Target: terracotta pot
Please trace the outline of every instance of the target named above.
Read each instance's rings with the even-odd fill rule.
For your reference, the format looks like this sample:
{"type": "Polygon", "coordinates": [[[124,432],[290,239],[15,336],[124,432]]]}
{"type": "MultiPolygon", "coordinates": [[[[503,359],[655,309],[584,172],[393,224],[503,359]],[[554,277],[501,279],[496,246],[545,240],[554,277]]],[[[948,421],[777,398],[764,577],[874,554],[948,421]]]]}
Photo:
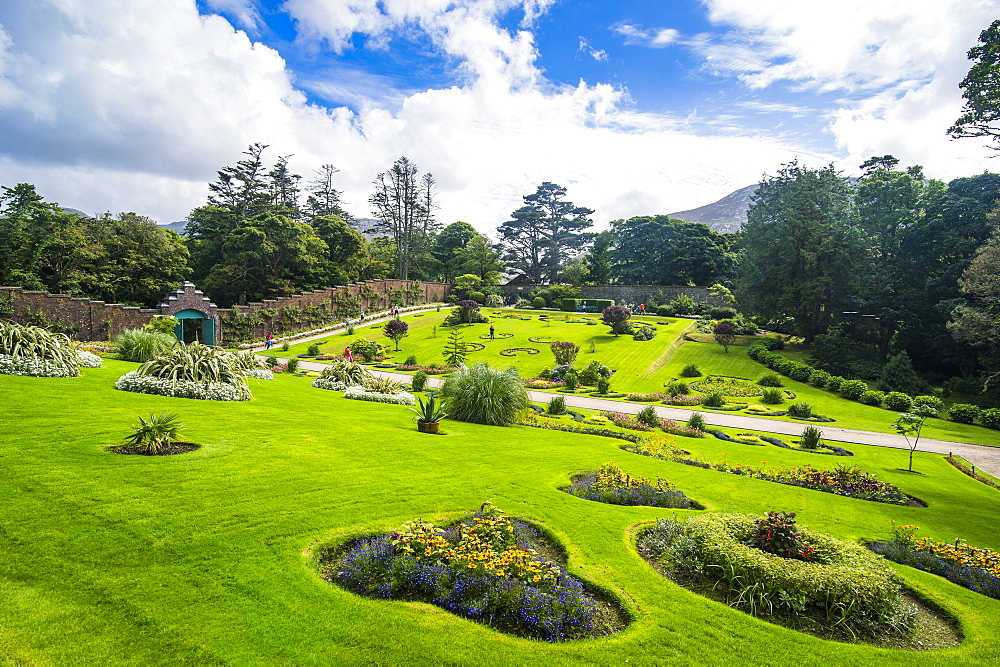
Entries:
{"type": "Polygon", "coordinates": [[[423,433],[438,434],[440,427],[440,422],[423,422],[418,420],[417,423],[418,427],[418,431],[423,433]]]}

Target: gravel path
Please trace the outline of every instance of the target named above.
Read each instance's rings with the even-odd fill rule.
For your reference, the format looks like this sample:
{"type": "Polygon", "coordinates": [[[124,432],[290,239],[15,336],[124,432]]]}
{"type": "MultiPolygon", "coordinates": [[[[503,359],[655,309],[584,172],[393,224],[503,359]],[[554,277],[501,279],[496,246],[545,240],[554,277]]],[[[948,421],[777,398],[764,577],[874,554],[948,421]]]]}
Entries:
{"type": "MultiPolygon", "coordinates": [[[[989,444],[971,444],[949,441],[920,438],[918,451],[942,454],[952,453],[962,457],[981,470],[996,477],[1000,477],[1000,438],[989,444]]],[[[800,435],[807,423],[786,422],[767,418],[716,412],[699,409],[708,424],[788,435],[800,435]]],[[[880,433],[834,427],[819,423],[826,440],[893,448],[907,450],[909,446],[903,437],[895,434],[880,433]]],[[[611,410],[633,414],[637,413],[646,405],[578,395],[558,394],[565,396],[567,406],[601,410],[611,410]]],[[[663,406],[654,406],[659,416],[686,422],[692,410],[663,406]]],[[[372,369],[373,374],[392,378],[408,384],[412,375],[372,369]]],[[[548,403],[553,393],[528,390],[531,400],[540,403],[548,403]]],[[[323,363],[300,360],[300,369],[322,371],[327,366],[323,363]]],[[[355,329],[386,321],[391,318],[381,318],[354,325],[355,329]]],[[[428,386],[439,387],[443,381],[439,378],[429,377],[428,386]]],[[[295,341],[297,342],[328,337],[333,334],[329,333],[295,341]]],[[[263,353],[263,348],[257,348],[256,352],[263,353]]],[[[277,350],[272,349],[270,354],[275,354],[277,350]]]]}

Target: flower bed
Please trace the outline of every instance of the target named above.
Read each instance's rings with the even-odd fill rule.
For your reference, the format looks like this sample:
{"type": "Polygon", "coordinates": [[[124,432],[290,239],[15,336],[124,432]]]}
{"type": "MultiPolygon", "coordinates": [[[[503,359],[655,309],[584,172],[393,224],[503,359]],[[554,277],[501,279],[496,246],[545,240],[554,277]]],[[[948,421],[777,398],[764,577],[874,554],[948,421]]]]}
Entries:
{"type": "Polygon", "coordinates": [[[616,605],[589,592],[583,582],[566,572],[563,564],[539,555],[539,550],[558,553],[536,528],[523,520],[509,519],[487,501],[471,519],[443,528],[419,519],[405,523],[400,532],[357,539],[336,551],[328,549],[321,554],[320,563],[324,578],[358,594],[383,599],[421,600],[507,633],[553,642],[611,634],[625,625],[624,616],[616,605]]]}
{"type": "Polygon", "coordinates": [[[539,354],[539,350],[535,348],[510,348],[499,351],[500,356],[513,357],[522,352],[529,355],[535,355],[539,354]]]}
{"type": "Polygon", "coordinates": [[[493,340],[493,339],[500,340],[512,338],[515,336],[511,333],[505,333],[495,332],[492,336],[488,333],[479,336],[480,339],[484,339],[493,340]]]}
{"type": "Polygon", "coordinates": [[[711,375],[702,380],[693,381],[690,385],[692,389],[705,393],[719,392],[725,396],[738,397],[751,397],[763,395],[764,389],[749,379],[715,375],[711,375]]]}
{"type": "Polygon", "coordinates": [[[43,359],[32,357],[12,357],[8,355],[0,354],[0,374],[40,377],[74,377],[80,375],[77,368],[43,359]]]}
{"type": "Polygon", "coordinates": [[[860,545],[794,525],[794,515],[771,513],[765,518],[734,514],[715,514],[690,517],[683,521],[662,520],[641,535],[638,544],[641,553],[649,560],[667,568],[667,572],[695,585],[720,592],[728,604],[762,617],[780,616],[793,625],[848,635],[871,636],[889,631],[904,631],[914,623],[915,610],[903,600],[898,578],[885,562],[860,545]]]}
{"type": "Polygon", "coordinates": [[[656,393],[651,393],[647,394],[641,393],[631,393],[627,394],[626,400],[637,402],[653,402],[660,401],[669,396],[666,392],[660,392],[656,393]]]}
{"type": "Polygon", "coordinates": [[[954,544],[931,541],[929,537],[915,538],[916,526],[904,525],[893,527],[893,538],[886,542],[876,542],[868,544],[870,549],[890,560],[938,575],[973,591],[1000,600],[1000,552],[975,547],[957,540],[954,544]]]}
{"type": "Polygon", "coordinates": [[[146,375],[141,375],[136,371],[130,371],[119,378],[115,384],[115,389],[132,392],[204,400],[227,401],[242,401],[251,399],[250,390],[244,385],[236,385],[223,382],[197,382],[186,380],[173,380],[146,375]]]}
{"type": "MultiPolygon", "coordinates": [[[[344,390],[344,398],[355,400],[360,400],[383,403],[395,404],[411,406],[415,404],[415,399],[413,395],[407,392],[392,393],[392,394],[368,390],[360,386],[353,386],[344,390]]],[[[313,386],[317,386],[315,383],[321,379],[318,379],[313,382],[313,386]]]]}
{"type": "Polygon", "coordinates": [[[814,450],[797,447],[793,447],[778,439],[770,436],[745,434],[738,434],[737,439],[730,436],[719,429],[708,429],[707,432],[719,439],[746,444],[757,445],[771,444],[782,448],[800,452],[832,455],[841,456],[854,456],[853,452],[840,447],[823,443],[819,443],[817,447],[827,451],[814,450]],[[746,438],[739,438],[744,435],[750,436],[746,438]]]}
{"type": "Polygon", "coordinates": [[[88,351],[81,350],[77,350],[77,365],[82,368],[99,368],[102,364],[102,359],[98,355],[88,351]]]}
{"type": "Polygon", "coordinates": [[[552,380],[540,377],[536,377],[523,380],[526,387],[540,390],[561,388],[565,386],[565,382],[552,380]]]}
{"type": "Polygon", "coordinates": [[[576,477],[571,486],[566,489],[567,493],[585,499],[610,504],[632,506],[646,506],[685,509],[702,509],[672,483],[658,476],[655,481],[625,474],[615,463],[606,463],[597,471],[592,471],[576,477]]]}
{"type": "Polygon", "coordinates": [[[913,505],[912,499],[892,484],[881,481],[869,474],[857,469],[845,466],[839,466],[833,470],[820,470],[807,465],[790,469],[760,469],[742,465],[730,465],[726,462],[711,463],[673,453],[658,446],[638,442],[630,445],[622,445],[623,449],[630,452],[692,466],[820,491],[857,499],[899,505],[913,505]]]}
{"type": "Polygon", "coordinates": [[[679,395],[677,396],[664,398],[661,402],[666,405],[686,407],[695,406],[701,404],[701,397],[684,395],[679,395]]]}
{"type": "Polygon", "coordinates": [[[533,343],[549,343],[555,341],[552,337],[546,336],[530,336],[527,340],[533,343]]]}
{"type": "Polygon", "coordinates": [[[417,365],[397,364],[394,370],[403,371],[412,371],[410,372],[422,371],[429,375],[438,375],[452,372],[455,368],[448,366],[433,366],[417,365]]]}

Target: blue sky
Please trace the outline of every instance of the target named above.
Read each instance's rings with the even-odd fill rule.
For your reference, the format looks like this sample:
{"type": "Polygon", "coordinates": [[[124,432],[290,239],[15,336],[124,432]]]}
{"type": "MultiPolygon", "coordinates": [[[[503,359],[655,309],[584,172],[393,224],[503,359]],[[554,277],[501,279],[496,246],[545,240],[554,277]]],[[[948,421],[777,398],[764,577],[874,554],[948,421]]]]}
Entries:
{"type": "Polygon", "coordinates": [[[268,158],[289,155],[292,168],[308,180],[321,164],[334,163],[349,211],[366,218],[372,180],[402,154],[438,178],[441,222],[466,220],[488,234],[543,180],[565,184],[574,203],[594,208],[598,227],[620,217],[678,211],[711,202],[796,158],[815,167],[832,162],[850,176],[867,156],[890,153],[945,180],[996,167],[978,140],[949,141],[944,133],[962,107],[958,83],[970,66],[964,54],[1000,10],[1000,0],[650,0],[281,0],[11,0],[0,4],[0,183],[33,182],[46,198],[90,212],[136,211],[164,222],[180,219],[206,199],[208,181],[252,142],[269,143],[268,158]]]}

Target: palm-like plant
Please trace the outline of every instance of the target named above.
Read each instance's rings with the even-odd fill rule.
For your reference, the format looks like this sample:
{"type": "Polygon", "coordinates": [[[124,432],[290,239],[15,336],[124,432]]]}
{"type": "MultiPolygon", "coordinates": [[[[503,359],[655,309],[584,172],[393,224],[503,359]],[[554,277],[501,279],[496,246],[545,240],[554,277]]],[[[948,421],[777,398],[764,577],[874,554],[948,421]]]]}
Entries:
{"type": "Polygon", "coordinates": [[[139,416],[138,422],[132,425],[133,433],[125,439],[127,449],[133,451],[145,451],[151,454],[157,454],[170,445],[171,441],[177,438],[181,430],[185,428],[185,424],[179,421],[179,415],[166,409],[160,416],[152,412],[148,421],[139,416]]]}
{"type": "Polygon", "coordinates": [[[447,398],[451,417],[456,420],[493,425],[510,425],[527,409],[529,404],[526,390],[514,367],[504,371],[492,369],[484,363],[480,362],[467,369],[461,369],[448,377],[441,392],[447,398]]]}
{"type": "Polygon", "coordinates": [[[161,355],[178,346],[179,342],[176,336],[152,329],[125,329],[114,337],[112,343],[116,356],[122,360],[138,362],[144,362],[161,355]]]}
{"type": "Polygon", "coordinates": [[[444,411],[442,402],[436,400],[436,396],[431,394],[425,403],[422,397],[417,399],[419,408],[408,408],[417,415],[415,419],[424,423],[437,423],[449,415],[444,411]]]}
{"type": "Polygon", "coordinates": [[[358,363],[344,360],[334,360],[322,371],[321,378],[342,382],[348,386],[365,386],[372,376],[368,368],[358,363]]]}
{"type": "Polygon", "coordinates": [[[181,380],[206,383],[217,382],[246,387],[246,382],[238,369],[234,369],[228,354],[221,348],[194,343],[186,347],[178,348],[145,362],[137,370],[138,374],[176,381],[181,380]]]}
{"type": "Polygon", "coordinates": [[[70,345],[69,338],[63,334],[56,334],[39,327],[0,321],[0,353],[12,357],[40,359],[69,370],[71,375],[79,375],[76,352],[70,345]]]}
{"type": "Polygon", "coordinates": [[[235,370],[241,372],[252,370],[268,369],[264,359],[249,351],[243,352],[232,352],[228,354],[229,365],[235,370]]]}
{"type": "Polygon", "coordinates": [[[368,391],[386,394],[397,394],[403,391],[402,386],[400,383],[387,377],[376,377],[369,375],[361,385],[368,391]]]}

